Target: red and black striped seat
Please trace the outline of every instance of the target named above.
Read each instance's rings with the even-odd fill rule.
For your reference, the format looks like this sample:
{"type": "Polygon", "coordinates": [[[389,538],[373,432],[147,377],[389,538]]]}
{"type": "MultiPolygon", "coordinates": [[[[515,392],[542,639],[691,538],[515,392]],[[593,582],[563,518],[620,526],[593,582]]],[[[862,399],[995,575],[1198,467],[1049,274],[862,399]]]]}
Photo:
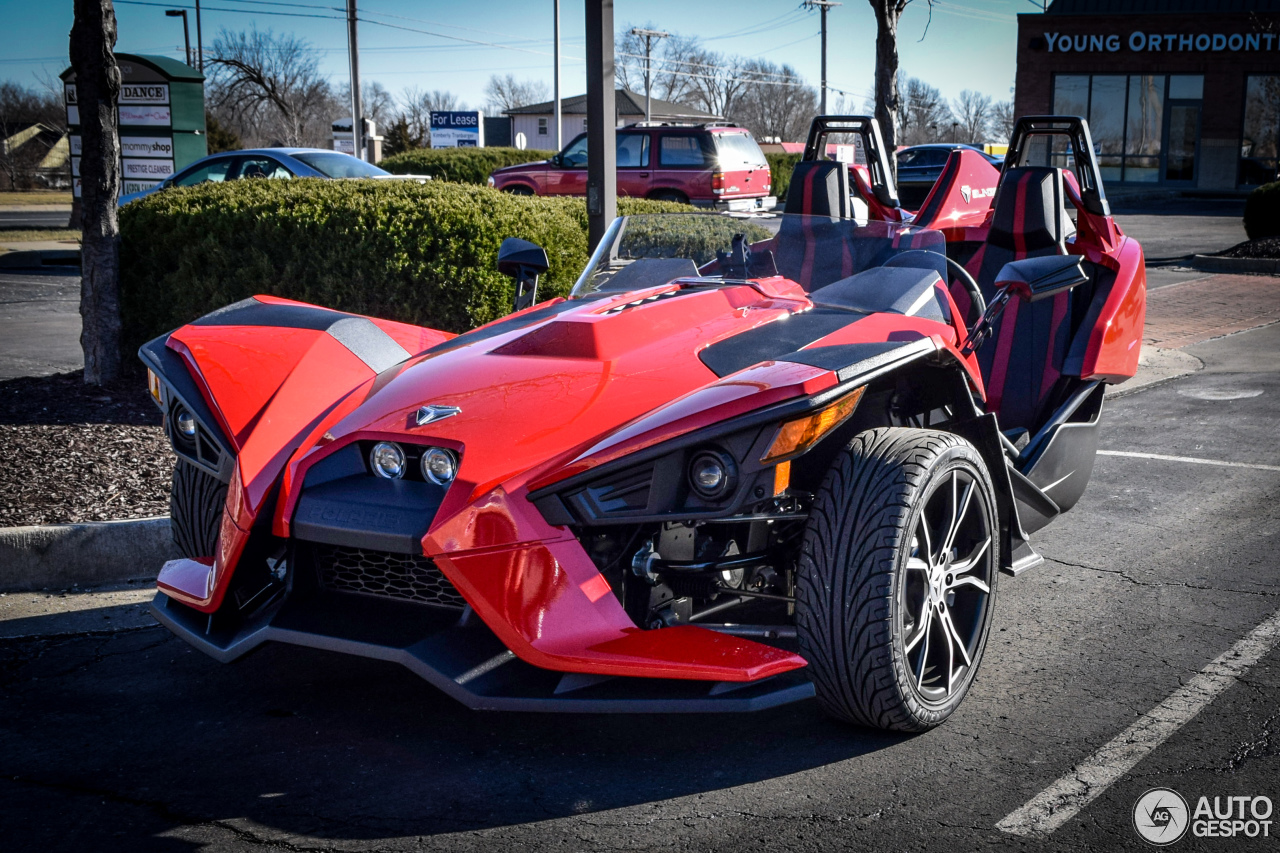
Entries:
{"type": "MultiPolygon", "coordinates": [[[[1002,429],[1025,428],[1034,431],[1053,408],[1071,380],[1063,377],[1073,332],[1084,312],[1072,309],[1082,301],[1086,307],[1092,290],[1088,285],[1033,304],[1011,299],[989,338],[979,351],[979,359],[988,395],[988,409],[998,414],[1002,429]]],[[[987,238],[966,265],[989,303],[995,295],[995,278],[1006,263],[1020,259],[1067,253],[1067,239],[1075,230],[1067,213],[1063,171],[1047,167],[1008,168],[1002,177],[994,203],[994,210],[987,238]]],[[[967,314],[968,300],[961,287],[952,287],[959,308],[967,314]]]]}

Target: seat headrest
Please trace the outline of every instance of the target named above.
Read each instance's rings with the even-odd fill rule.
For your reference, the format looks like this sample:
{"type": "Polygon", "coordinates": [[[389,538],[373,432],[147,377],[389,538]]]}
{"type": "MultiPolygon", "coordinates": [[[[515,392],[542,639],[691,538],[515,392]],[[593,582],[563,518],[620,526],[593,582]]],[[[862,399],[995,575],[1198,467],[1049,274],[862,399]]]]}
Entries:
{"type": "Polygon", "coordinates": [[[847,165],[843,162],[825,161],[800,161],[794,168],[788,191],[784,213],[799,214],[845,218],[850,217],[849,180],[847,165]]]}
{"type": "Polygon", "coordinates": [[[1066,207],[1062,173],[1060,169],[1048,167],[1018,167],[1007,169],[1001,179],[994,205],[994,211],[987,242],[1005,249],[1020,253],[1039,252],[1054,248],[1065,252],[1065,240],[1070,230],[1066,207]]]}

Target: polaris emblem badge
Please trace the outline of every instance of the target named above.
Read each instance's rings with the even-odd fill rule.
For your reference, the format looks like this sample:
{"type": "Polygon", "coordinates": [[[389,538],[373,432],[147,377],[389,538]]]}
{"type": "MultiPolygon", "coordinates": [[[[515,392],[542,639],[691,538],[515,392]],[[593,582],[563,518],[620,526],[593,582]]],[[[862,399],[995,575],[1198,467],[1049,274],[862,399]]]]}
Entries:
{"type": "Polygon", "coordinates": [[[416,425],[421,426],[448,418],[461,413],[461,408],[454,406],[433,405],[421,406],[417,411],[416,416],[416,425]]]}

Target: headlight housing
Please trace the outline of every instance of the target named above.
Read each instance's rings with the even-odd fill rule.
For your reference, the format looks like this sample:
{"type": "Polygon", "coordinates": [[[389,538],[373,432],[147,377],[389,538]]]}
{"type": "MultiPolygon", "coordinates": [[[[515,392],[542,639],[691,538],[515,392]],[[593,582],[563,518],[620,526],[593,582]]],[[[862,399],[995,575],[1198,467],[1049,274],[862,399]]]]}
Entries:
{"type": "Polygon", "coordinates": [[[437,447],[428,447],[423,453],[420,462],[421,470],[425,479],[437,485],[444,486],[450,485],[457,475],[458,464],[457,458],[452,451],[437,447]]]}
{"type": "Polygon", "coordinates": [[[385,479],[402,479],[406,468],[404,451],[397,443],[384,441],[376,443],[371,450],[369,456],[370,466],[374,474],[385,479]]]}

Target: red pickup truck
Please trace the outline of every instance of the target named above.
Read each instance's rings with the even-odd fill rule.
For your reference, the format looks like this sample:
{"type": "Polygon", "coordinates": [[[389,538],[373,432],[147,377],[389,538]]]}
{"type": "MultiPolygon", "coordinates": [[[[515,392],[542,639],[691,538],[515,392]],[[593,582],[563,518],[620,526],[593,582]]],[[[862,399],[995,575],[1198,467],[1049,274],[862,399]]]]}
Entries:
{"type": "MultiPolygon", "coordinates": [[[[770,194],[772,182],[768,162],[748,129],[721,125],[660,125],[632,125],[617,129],[617,190],[620,195],[684,202],[699,206],[738,211],[769,210],[776,206],[776,198],[770,194]]],[[[574,138],[565,149],[547,160],[496,169],[489,178],[489,185],[518,195],[586,195],[587,174],[587,137],[585,133],[574,138]]]]}

